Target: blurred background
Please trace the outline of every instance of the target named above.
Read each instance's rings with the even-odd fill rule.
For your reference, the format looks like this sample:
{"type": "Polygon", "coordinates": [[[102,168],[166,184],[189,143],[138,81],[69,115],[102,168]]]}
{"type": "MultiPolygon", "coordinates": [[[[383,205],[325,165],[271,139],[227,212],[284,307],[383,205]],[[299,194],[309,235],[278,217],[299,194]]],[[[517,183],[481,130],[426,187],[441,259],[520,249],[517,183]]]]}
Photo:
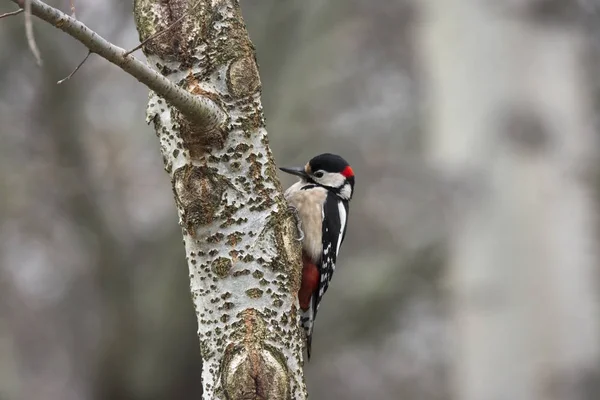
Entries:
{"type": "MultiPolygon", "coordinates": [[[[196,321],[189,293],[188,272],[169,180],[164,170],[153,128],[144,123],[147,88],[94,54],[71,80],[57,86],[88,53],[81,44],[47,24],[34,19],[35,36],[45,65],[37,67],[24,37],[23,15],[0,20],[0,400],[121,400],[198,399],[201,392],[201,363],[196,335],[196,321]]],[[[242,10],[258,54],[269,140],[278,165],[303,165],[312,156],[325,151],[343,154],[357,173],[357,190],[351,206],[349,229],[335,278],[316,325],[312,361],[305,366],[308,389],[312,399],[450,399],[449,362],[454,348],[449,330],[448,295],[442,278],[452,190],[424,158],[427,105],[416,37],[420,3],[407,0],[241,0],[242,10]]],[[[76,0],[76,17],[113,43],[128,49],[138,44],[130,0],[76,0]]],[[[581,1],[583,32],[598,46],[598,0],[581,1]]],[[[49,4],[68,12],[69,0],[48,0],[49,4]]],[[[1,2],[0,13],[15,10],[12,2],[1,2]]],[[[293,181],[282,177],[285,187],[293,181]]]]}

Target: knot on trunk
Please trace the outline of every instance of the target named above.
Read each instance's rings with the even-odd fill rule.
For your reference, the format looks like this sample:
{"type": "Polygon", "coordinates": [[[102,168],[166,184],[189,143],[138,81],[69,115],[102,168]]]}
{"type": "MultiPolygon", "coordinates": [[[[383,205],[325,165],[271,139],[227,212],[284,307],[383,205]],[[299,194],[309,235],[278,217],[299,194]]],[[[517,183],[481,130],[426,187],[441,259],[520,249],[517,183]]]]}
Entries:
{"type": "Polygon", "coordinates": [[[252,95],[253,94],[260,90],[261,84],[256,61],[252,55],[248,55],[248,56],[237,59],[230,63],[227,73],[227,82],[230,93],[236,98],[240,98],[252,95]]]}
{"type": "Polygon", "coordinates": [[[181,209],[182,223],[188,234],[195,236],[195,230],[197,226],[210,224],[215,219],[215,215],[220,205],[222,195],[225,190],[225,183],[222,177],[208,167],[201,167],[188,164],[175,171],[173,176],[175,196],[178,205],[181,209]]]}
{"type": "Polygon", "coordinates": [[[241,314],[241,321],[244,325],[242,331],[243,335],[239,344],[231,343],[225,351],[221,371],[222,386],[228,400],[290,400],[289,381],[287,367],[283,355],[275,348],[265,343],[266,329],[265,323],[261,315],[255,309],[246,309],[241,314]]]}

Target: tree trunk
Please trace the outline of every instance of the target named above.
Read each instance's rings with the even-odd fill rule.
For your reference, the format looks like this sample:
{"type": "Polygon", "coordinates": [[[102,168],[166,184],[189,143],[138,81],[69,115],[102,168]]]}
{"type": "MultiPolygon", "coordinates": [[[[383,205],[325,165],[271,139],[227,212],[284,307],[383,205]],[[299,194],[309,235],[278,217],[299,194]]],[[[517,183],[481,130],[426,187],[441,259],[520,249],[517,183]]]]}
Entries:
{"type": "Polygon", "coordinates": [[[173,25],[165,34],[157,36],[143,47],[151,65],[176,84],[201,97],[212,111],[212,118],[192,121],[151,91],[148,108],[148,121],[154,123],[166,169],[170,175],[183,233],[190,274],[190,286],[198,321],[198,333],[203,364],[202,379],[205,399],[305,399],[306,395],[302,369],[303,338],[298,323],[297,292],[300,280],[300,244],[294,218],[287,210],[268,143],[260,98],[261,85],[253,47],[250,41],[236,0],[136,0],[134,4],[135,21],[142,41],[173,25]]]}
{"type": "Polygon", "coordinates": [[[431,155],[446,173],[466,184],[457,204],[457,219],[451,245],[450,273],[457,344],[453,373],[455,398],[469,400],[562,400],[599,398],[600,394],[590,385],[598,377],[600,333],[598,323],[596,211],[594,205],[591,174],[597,155],[597,144],[593,129],[592,86],[586,73],[588,48],[580,23],[576,2],[533,1],[429,0],[422,3],[423,18],[420,35],[427,72],[431,105],[431,155]]]}

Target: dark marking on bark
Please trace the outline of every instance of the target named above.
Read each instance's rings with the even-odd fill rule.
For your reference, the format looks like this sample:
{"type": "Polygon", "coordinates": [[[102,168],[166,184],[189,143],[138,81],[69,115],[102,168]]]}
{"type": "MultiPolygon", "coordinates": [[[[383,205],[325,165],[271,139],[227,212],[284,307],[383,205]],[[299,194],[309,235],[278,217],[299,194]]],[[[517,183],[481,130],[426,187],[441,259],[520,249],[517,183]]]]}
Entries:
{"type": "Polygon", "coordinates": [[[255,270],[252,274],[253,277],[257,279],[263,278],[264,274],[263,272],[259,270],[255,270]]]}
{"type": "Polygon", "coordinates": [[[288,377],[287,365],[283,356],[278,350],[268,345],[264,341],[266,334],[266,328],[264,317],[254,309],[246,309],[239,314],[242,324],[241,328],[242,336],[240,345],[229,344],[226,348],[221,367],[221,382],[227,400],[287,400],[291,399],[288,377]]]}
{"type": "MultiPolygon", "coordinates": [[[[198,61],[196,54],[198,42],[206,36],[193,34],[195,30],[204,32],[205,19],[207,15],[212,15],[207,10],[206,2],[197,0],[171,0],[165,1],[135,0],[134,7],[139,36],[141,42],[158,32],[164,32],[146,43],[143,48],[144,53],[159,56],[163,61],[180,63],[180,69],[188,68],[198,61]]],[[[166,75],[168,71],[160,71],[166,75]]]]}
{"type": "Polygon", "coordinates": [[[212,261],[211,269],[218,277],[223,278],[227,277],[233,265],[231,259],[223,257],[220,257],[212,261]]]}
{"type": "Polygon", "coordinates": [[[283,300],[279,299],[274,299],[272,303],[274,307],[280,308],[283,304],[283,300]]]}
{"type": "MultiPolygon", "coordinates": [[[[279,178],[278,178],[274,163],[268,163],[265,167],[265,175],[268,181],[272,182],[275,186],[275,189],[279,192],[283,192],[279,178]]],[[[270,151],[269,147],[266,148],[269,150],[268,159],[273,159],[272,155],[270,151]]]]}
{"type": "Polygon", "coordinates": [[[262,289],[258,288],[251,288],[246,290],[246,295],[251,298],[256,299],[262,297],[262,296],[264,292],[262,289]]]}
{"type": "Polygon", "coordinates": [[[182,212],[183,226],[191,236],[195,236],[195,231],[198,226],[210,224],[215,219],[215,215],[220,205],[222,195],[225,190],[224,178],[218,175],[207,167],[193,166],[188,164],[174,171],[173,178],[173,185],[176,201],[182,212]]]}
{"type": "MultiPolygon", "coordinates": [[[[176,3],[176,1],[162,1],[152,3],[148,1],[134,0],[134,14],[136,18],[136,25],[138,28],[140,42],[142,42],[154,34],[166,30],[176,19],[171,9],[171,3],[176,3]]],[[[146,55],[151,54],[159,56],[163,61],[177,61],[178,55],[178,39],[181,29],[181,23],[163,34],[156,37],[144,45],[143,50],[146,55]]],[[[164,75],[166,71],[161,71],[164,75]]]]}
{"type": "Polygon", "coordinates": [[[247,276],[250,275],[251,271],[248,269],[242,269],[244,270],[239,270],[234,272],[233,275],[235,277],[243,276],[247,276]]]}
{"type": "MultiPolygon", "coordinates": [[[[213,244],[218,243],[224,238],[224,234],[220,232],[218,232],[214,234],[209,236],[205,239],[207,243],[209,243],[213,244]]],[[[213,252],[217,250],[213,249],[211,251],[210,249],[209,255],[214,255],[213,252]]]]}
{"type": "Polygon", "coordinates": [[[232,247],[237,245],[242,239],[244,235],[242,232],[237,231],[235,232],[230,233],[232,234],[227,235],[227,244],[232,247]]]}
{"type": "MultiPolygon", "coordinates": [[[[289,322],[289,318],[287,314],[285,313],[283,313],[281,317],[280,321],[283,325],[287,325],[289,322]]],[[[275,304],[275,300],[273,306],[279,307],[277,306],[279,305],[275,304]]]]}
{"type": "Polygon", "coordinates": [[[301,245],[299,241],[293,239],[297,233],[297,227],[294,214],[287,208],[279,208],[283,210],[278,213],[276,219],[280,222],[277,222],[275,239],[278,247],[281,251],[279,252],[280,258],[278,261],[280,265],[276,265],[276,260],[273,261],[272,270],[278,270],[282,268],[287,271],[287,277],[286,282],[290,287],[291,293],[297,293],[300,287],[302,267],[302,262],[297,256],[301,251],[301,245]]]}
{"type": "Polygon", "coordinates": [[[223,123],[215,120],[200,124],[194,122],[186,118],[176,109],[172,107],[171,112],[172,119],[179,122],[180,128],[180,133],[184,148],[188,150],[190,158],[194,160],[201,160],[204,155],[212,149],[222,150],[228,137],[228,132],[223,123]]]}
{"type": "MultiPolygon", "coordinates": [[[[291,310],[289,316],[291,321],[296,321],[298,317],[298,309],[295,304],[292,304],[291,310]]],[[[282,318],[287,316],[286,315],[285,312],[282,317],[282,318]]],[[[299,289],[299,284],[298,287],[299,289]]]]}
{"type": "Polygon", "coordinates": [[[229,292],[226,292],[220,295],[220,297],[224,300],[230,299],[229,298],[233,295],[229,292]]]}
{"type": "Polygon", "coordinates": [[[230,92],[234,97],[239,98],[250,96],[260,90],[261,86],[257,65],[254,57],[250,55],[233,61],[229,66],[227,73],[227,84],[230,92]]]}
{"type": "Polygon", "coordinates": [[[233,262],[234,262],[238,261],[240,254],[240,252],[236,250],[231,250],[229,253],[230,257],[231,257],[233,262]]]}

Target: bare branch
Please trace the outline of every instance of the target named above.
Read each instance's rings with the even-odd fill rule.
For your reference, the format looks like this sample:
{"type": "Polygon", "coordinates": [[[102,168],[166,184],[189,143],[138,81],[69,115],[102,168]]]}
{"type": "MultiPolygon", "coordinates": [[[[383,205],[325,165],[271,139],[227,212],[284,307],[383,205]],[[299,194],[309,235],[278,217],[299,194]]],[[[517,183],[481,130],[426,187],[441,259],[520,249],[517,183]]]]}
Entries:
{"type": "Polygon", "coordinates": [[[7,17],[8,17],[20,14],[20,13],[24,12],[24,9],[20,9],[12,12],[8,12],[0,15],[0,19],[7,17]]]}
{"type": "Polygon", "coordinates": [[[57,80],[57,84],[61,84],[70,79],[83,65],[87,60],[89,57],[93,52],[92,51],[88,51],[87,55],[85,57],[71,73],[65,78],[58,81],[57,80]]]}
{"type": "Polygon", "coordinates": [[[193,10],[202,2],[198,0],[194,6],[190,10],[175,21],[169,26],[163,30],[155,33],[144,40],[137,46],[130,50],[125,53],[124,56],[125,57],[141,48],[150,41],[166,33],[183,21],[189,14],[193,10]]]}
{"type": "MultiPolygon", "coordinates": [[[[206,127],[216,127],[225,117],[224,112],[211,100],[202,96],[195,96],[179,87],[141,61],[131,55],[124,57],[125,49],[116,46],[105,39],[79,21],[52,7],[39,0],[30,0],[32,14],[60,29],[81,42],[91,51],[119,67],[155,92],[195,122],[206,127]]],[[[24,0],[10,0],[24,9],[24,0]]]]}
{"type": "MultiPolygon", "coordinates": [[[[71,17],[76,18],[75,1],[76,0],[70,0],[71,17]]],[[[89,57],[89,54],[88,55],[89,57]]]]}
{"type": "Polygon", "coordinates": [[[40,53],[34,38],[33,29],[31,18],[31,0],[25,0],[25,6],[24,4],[25,14],[25,26],[26,36],[29,47],[35,58],[38,66],[42,66],[42,62],[40,53]]]}

